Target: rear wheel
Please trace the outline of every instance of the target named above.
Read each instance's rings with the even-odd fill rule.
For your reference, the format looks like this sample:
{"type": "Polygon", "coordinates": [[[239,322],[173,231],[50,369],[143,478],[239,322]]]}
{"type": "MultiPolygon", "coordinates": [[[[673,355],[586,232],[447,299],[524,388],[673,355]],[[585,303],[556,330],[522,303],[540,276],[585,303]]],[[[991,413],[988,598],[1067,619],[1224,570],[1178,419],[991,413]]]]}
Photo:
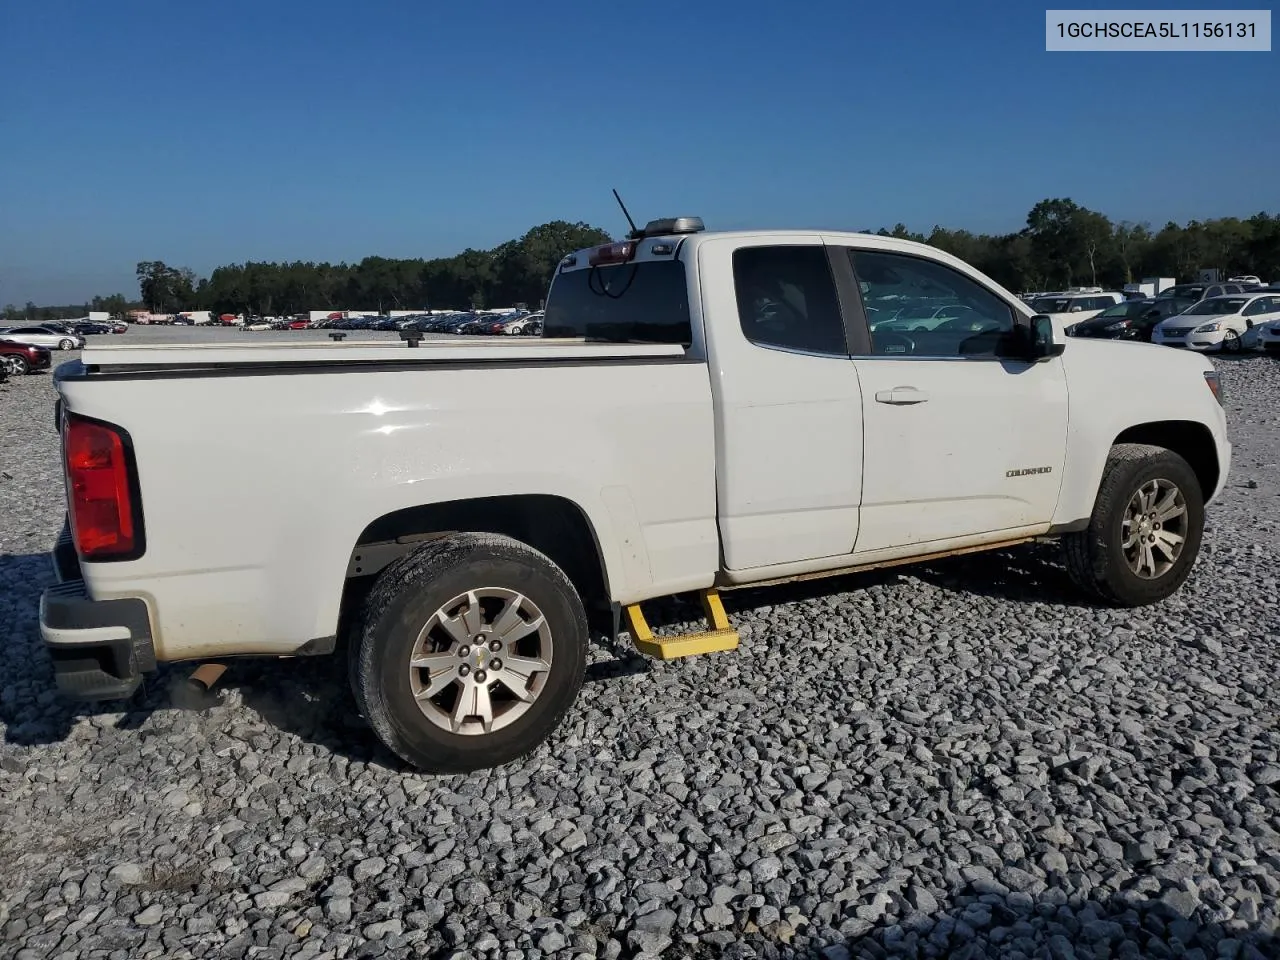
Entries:
{"type": "Polygon", "coordinates": [[[3,366],[8,375],[13,376],[21,376],[29,373],[29,365],[24,357],[14,354],[9,354],[2,357],[3,366]]]}
{"type": "Polygon", "coordinates": [[[1203,494],[1194,471],[1181,456],[1164,448],[1138,444],[1117,444],[1111,450],[1088,529],[1063,537],[1067,568],[1075,582],[1099,599],[1119,606],[1134,607],[1158,602],[1176,592],[1186,579],[1197,556],[1203,533],[1204,515],[1203,494]]]}
{"type": "Polygon", "coordinates": [[[583,683],[588,633],[582,601],[564,573],[544,555],[513,539],[487,534],[458,534],[433,542],[392,564],[381,574],[367,600],[352,663],[352,685],[358,703],[380,739],[407,762],[429,773],[456,773],[496,766],[528,754],[559,725],[583,683]]]}

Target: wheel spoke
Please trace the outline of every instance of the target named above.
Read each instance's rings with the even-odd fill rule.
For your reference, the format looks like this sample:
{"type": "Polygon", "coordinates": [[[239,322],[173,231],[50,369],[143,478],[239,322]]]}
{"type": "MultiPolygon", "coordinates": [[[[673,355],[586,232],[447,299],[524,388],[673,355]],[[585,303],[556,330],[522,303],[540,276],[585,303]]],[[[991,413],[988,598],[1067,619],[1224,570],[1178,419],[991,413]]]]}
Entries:
{"type": "Polygon", "coordinates": [[[1171,562],[1176,559],[1179,550],[1184,541],[1182,536],[1167,530],[1161,530],[1155,534],[1156,542],[1153,546],[1161,551],[1167,558],[1171,562]]]}
{"type": "Polygon", "coordinates": [[[433,675],[443,669],[452,669],[458,664],[458,658],[450,653],[430,653],[418,656],[411,660],[410,664],[411,668],[429,670],[433,675]]]}
{"type": "Polygon", "coordinates": [[[526,703],[530,703],[535,699],[535,695],[521,679],[517,674],[504,672],[495,679],[520,700],[526,703]]]}
{"type": "Polygon", "coordinates": [[[509,600],[499,616],[495,620],[492,626],[493,633],[501,637],[506,638],[509,632],[525,622],[519,613],[525,601],[524,595],[517,594],[509,600]]]}
{"type": "Polygon", "coordinates": [[[1132,518],[1127,518],[1123,521],[1122,528],[1122,549],[1128,550],[1136,544],[1138,537],[1137,525],[1132,518]]]}
{"type": "Polygon", "coordinates": [[[1160,523],[1165,524],[1170,520],[1186,515],[1185,504],[1178,504],[1179,491],[1173,488],[1166,495],[1155,507],[1156,518],[1160,523]]]}
{"type": "Polygon", "coordinates": [[[1141,547],[1141,554],[1140,569],[1147,571],[1154,576],[1156,569],[1154,554],[1150,543],[1143,543],[1141,547]]]}
{"type": "Polygon", "coordinates": [[[460,616],[449,617],[439,616],[439,623],[449,636],[455,645],[464,644],[470,642],[471,634],[460,616]]]}
{"type": "Polygon", "coordinates": [[[452,731],[458,733],[468,717],[478,717],[485,733],[492,732],[493,712],[488,687],[482,684],[474,683],[463,688],[452,716],[452,731]]]}
{"type": "Polygon", "coordinates": [[[475,591],[468,591],[467,596],[467,607],[460,615],[467,631],[471,635],[478,634],[483,626],[482,610],[479,600],[475,591]]]}
{"type": "Polygon", "coordinates": [[[509,630],[501,633],[502,638],[507,644],[512,644],[536,632],[542,628],[545,622],[544,618],[540,616],[533,620],[527,621],[517,618],[517,622],[513,624],[509,630]]]}
{"type": "Polygon", "coordinates": [[[1160,493],[1160,485],[1154,479],[1147,486],[1146,492],[1143,493],[1142,508],[1142,513],[1150,513],[1156,506],[1156,499],[1160,493]]]}
{"type": "Polygon", "coordinates": [[[504,675],[514,675],[526,684],[535,674],[548,671],[550,667],[549,663],[542,659],[508,655],[504,661],[503,671],[504,675]]]}
{"type": "Polygon", "coordinates": [[[411,660],[411,667],[428,671],[429,681],[415,697],[420,700],[433,698],[457,680],[457,658],[450,655],[433,655],[411,660]]]}

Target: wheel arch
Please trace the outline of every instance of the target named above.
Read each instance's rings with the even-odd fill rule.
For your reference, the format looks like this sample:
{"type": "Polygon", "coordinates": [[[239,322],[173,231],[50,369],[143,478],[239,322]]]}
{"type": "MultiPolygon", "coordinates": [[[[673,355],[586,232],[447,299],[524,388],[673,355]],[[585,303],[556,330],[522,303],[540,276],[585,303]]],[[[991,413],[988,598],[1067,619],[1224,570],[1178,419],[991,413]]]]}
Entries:
{"type": "Polygon", "coordinates": [[[566,573],[588,609],[609,609],[610,591],[609,573],[597,530],[582,507],[567,498],[544,493],[470,498],[405,507],[377,517],[365,526],[351,550],[339,613],[339,636],[346,635],[352,617],[371,588],[379,572],[392,562],[427,541],[459,532],[502,534],[542,552],[566,573]]]}
{"type": "Polygon", "coordinates": [[[1144,423],[1126,428],[1115,437],[1112,444],[1135,443],[1161,447],[1177,454],[1188,462],[1200,483],[1202,494],[1206,503],[1211,499],[1217,488],[1221,473],[1216,444],[1212,433],[1205,424],[1186,420],[1164,420],[1144,423]]]}

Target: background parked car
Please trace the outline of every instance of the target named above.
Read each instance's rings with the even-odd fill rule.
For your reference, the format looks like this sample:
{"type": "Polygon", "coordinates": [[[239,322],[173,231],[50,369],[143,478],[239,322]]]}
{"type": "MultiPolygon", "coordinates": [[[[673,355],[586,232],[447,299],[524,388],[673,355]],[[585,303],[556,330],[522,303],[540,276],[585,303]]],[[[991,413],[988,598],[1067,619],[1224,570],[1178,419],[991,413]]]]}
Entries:
{"type": "Polygon", "coordinates": [[[18,376],[36,372],[51,367],[51,352],[46,348],[6,339],[0,339],[0,367],[7,375],[18,376]]]}
{"type": "Polygon", "coordinates": [[[1090,292],[1088,293],[1074,293],[1040,298],[1032,302],[1031,307],[1038,314],[1048,315],[1051,319],[1056,333],[1063,334],[1067,327],[1089,319],[1111,306],[1124,302],[1125,298],[1122,293],[1112,292],[1090,292]]]}
{"type": "Polygon", "coordinates": [[[49,325],[14,327],[0,330],[0,337],[22,343],[53,349],[65,350],[80,349],[85,346],[85,337],[71,331],[59,330],[49,325]]]}
{"type": "Polygon", "coordinates": [[[523,335],[525,328],[530,321],[535,318],[540,319],[543,315],[540,313],[522,313],[504,322],[502,332],[507,335],[523,335]]]}
{"type": "Polygon", "coordinates": [[[1280,356],[1280,319],[1259,324],[1256,326],[1257,336],[1256,346],[1271,356],[1280,356]]]}
{"type": "Polygon", "coordinates": [[[1171,297],[1187,298],[1197,302],[1206,299],[1227,295],[1245,293],[1244,289],[1240,284],[1227,282],[1212,284],[1196,283],[1178,284],[1161,292],[1156,299],[1171,297]]]}
{"type": "Polygon", "coordinates": [[[1178,314],[1193,305],[1193,301],[1182,298],[1144,298],[1127,301],[1110,307],[1091,318],[1068,327],[1066,333],[1073,337],[1134,340],[1150,342],[1154,326],[1168,317],[1178,314]]]}
{"type": "Polygon", "coordinates": [[[1221,296],[1200,301],[1181,313],[1167,319],[1153,328],[1152,343],[1181,346],[1200,351],[1239,352],[1247,347],[1245,338],[1256,325],[1280,319],[1280,297],[1270,294],[1221,296]]]}

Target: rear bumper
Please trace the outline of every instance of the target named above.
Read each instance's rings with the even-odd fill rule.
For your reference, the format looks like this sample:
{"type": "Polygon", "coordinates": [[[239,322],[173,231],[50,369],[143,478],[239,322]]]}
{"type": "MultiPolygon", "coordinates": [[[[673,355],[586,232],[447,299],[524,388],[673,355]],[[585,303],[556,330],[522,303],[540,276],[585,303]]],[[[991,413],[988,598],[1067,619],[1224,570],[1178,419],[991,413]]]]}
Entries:
{"type": "Polygon", "coordinates": [[[129,698],[141,684],[144,673],[155,670],[156,662],[148,609],[143,599],[129,598],[97,601],[89,598],[84,582],[79,576],[79,564],[68,533],[64,531],[53,551],[53,567],[60,582],[43,593],[40,606],[40,630],[53,663],[57,688],[62,695],[71,699],[92,701],[129,698]]]}

